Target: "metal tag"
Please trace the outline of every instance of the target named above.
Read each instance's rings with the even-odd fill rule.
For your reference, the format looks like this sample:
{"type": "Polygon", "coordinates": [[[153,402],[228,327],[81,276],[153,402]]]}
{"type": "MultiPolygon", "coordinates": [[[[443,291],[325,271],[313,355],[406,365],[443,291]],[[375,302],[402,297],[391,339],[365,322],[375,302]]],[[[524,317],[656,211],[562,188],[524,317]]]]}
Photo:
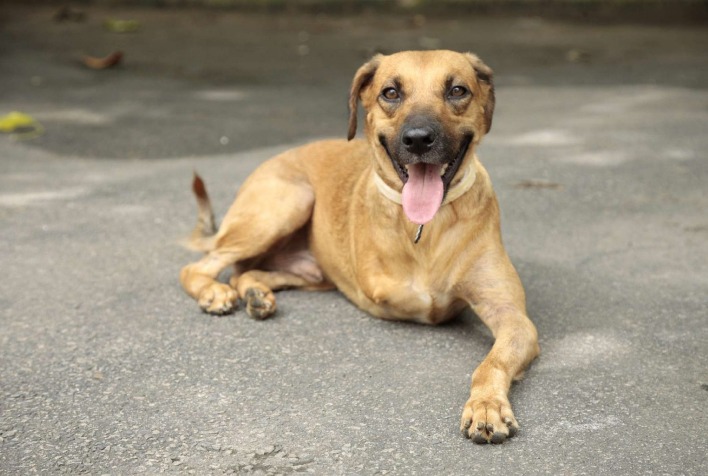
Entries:
{"type": "Polygon", "coordinates": [[[417,228],[416,234],[414,239],[414,243],[417,244],[419,241],[421,237],[423,228],[423,225],[419,225],[418,230],[417,228]]]}

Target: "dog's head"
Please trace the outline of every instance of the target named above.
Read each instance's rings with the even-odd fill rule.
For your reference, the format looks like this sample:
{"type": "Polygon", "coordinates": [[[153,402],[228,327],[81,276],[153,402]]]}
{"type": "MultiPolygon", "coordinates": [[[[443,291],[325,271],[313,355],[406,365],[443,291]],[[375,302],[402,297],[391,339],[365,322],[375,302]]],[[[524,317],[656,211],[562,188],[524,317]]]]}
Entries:
{"type": "Polygon", "coordinates": [[[393,170],[402,183],[402,195],[404,211],[411,221],[422,224],[432,219],[461,166],[472,154],[472,149],[491,128],[495,101],[491,69],[474,55],[445,51],[409,51],[386,56],[378,55],[359,68],[353,80],[349,100],[350,113],[348,139],[353,139],[357,128],[357,104],[360,99],[366,112],[365,131],[382,171],[393,170]]]}

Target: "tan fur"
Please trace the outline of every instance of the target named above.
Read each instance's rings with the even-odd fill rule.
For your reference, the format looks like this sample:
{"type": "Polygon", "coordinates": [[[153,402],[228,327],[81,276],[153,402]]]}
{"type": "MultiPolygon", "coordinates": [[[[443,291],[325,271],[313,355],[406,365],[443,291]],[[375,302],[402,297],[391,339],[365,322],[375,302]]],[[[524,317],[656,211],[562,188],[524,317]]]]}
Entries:
{"type": "MultiPolygon", "coordinates": [[[[241,297],[250,316],[264,319],[276,309],[273,291],[287,287],[323,289],[335,286],[355,304],[376,317],[435,324],[449,319],[470,306],[496,337],[492,349],[473,374],[470,397],[463,409],[461,431],[476,442],[502,442],[518,430],[507,396],[512,379],[517,378],[539,353],[536,330],[526,314],[524,290],[501,242],[498,204],[488,175],[473,151],[490,128],[494,107],[493,72],[474,55],[442,51],[400,53],[375,57],[356,72],[350,95],[350,139],[356,134],[356,111],[358,100],[364,105],[366,141],[326,140],[290,150],[262,164],[245,182],[214,237],[193,236],[207,253],[202,259],[183,268],[180,279],[185,289],[206,312],[216,314],[232,312],[241,297]],[[376,173],[391,187],[400,191],[403,185],[379,139],[394,140],[407,117],[422,111],[442,122],[447,136],[460,141],[466,130],[475,132],[460,171],[470,163],[478,174],[473,187],[454,202],[442,206],[433,220],[425,226],[420,243],[412,243],[417,226],[407,220],[401,207],[383,196],[372,181],[376,173]],[[440,91],[451,78],[466,85],[472,93],[467,101],[449,102],[440,91]],[[406,92],[405,100],[394,108],[380,99],[381,91],[395,79],[406,92]],[[234,264],[235,272],[229,285],[217,282],[220,271],[234,264]]],[[[206,191],[200,197],[201,230],[208,228],[206,191]]],[[[459,171],[451,185],[461,179],[459,171]]]]}

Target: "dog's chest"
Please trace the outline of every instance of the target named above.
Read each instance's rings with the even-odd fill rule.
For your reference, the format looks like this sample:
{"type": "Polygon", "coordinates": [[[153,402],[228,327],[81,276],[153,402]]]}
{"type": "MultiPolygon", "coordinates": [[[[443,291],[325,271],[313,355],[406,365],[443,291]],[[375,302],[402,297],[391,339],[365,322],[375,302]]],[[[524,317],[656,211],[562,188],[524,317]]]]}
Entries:
{"type": "Polygon", "coordinates": [[[373,275],[366,286],[361,287],[368,305],[361,306],[371,313],[379,317],[414,321],[429,324],[435,324],[451,318],[463,308],[464,304],[455,298],[450,285],[443,279],[432,279],[426,274],[422,272],[417,273],[406,270],[401,273],[380,271],[373,275]]]}

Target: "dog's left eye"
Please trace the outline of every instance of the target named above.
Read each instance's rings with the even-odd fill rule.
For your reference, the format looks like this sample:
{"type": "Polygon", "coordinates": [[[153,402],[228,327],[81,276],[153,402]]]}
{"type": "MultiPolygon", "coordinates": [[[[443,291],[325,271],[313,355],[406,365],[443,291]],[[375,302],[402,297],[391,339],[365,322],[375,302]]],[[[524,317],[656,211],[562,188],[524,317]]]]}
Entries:
{"type": "Polygon", "coordinates": [[[461,86],[453,86],[448,93],[448,97],[453,98],[461,98],[467,95],[469,92],[465,87],[461,86]]]}

